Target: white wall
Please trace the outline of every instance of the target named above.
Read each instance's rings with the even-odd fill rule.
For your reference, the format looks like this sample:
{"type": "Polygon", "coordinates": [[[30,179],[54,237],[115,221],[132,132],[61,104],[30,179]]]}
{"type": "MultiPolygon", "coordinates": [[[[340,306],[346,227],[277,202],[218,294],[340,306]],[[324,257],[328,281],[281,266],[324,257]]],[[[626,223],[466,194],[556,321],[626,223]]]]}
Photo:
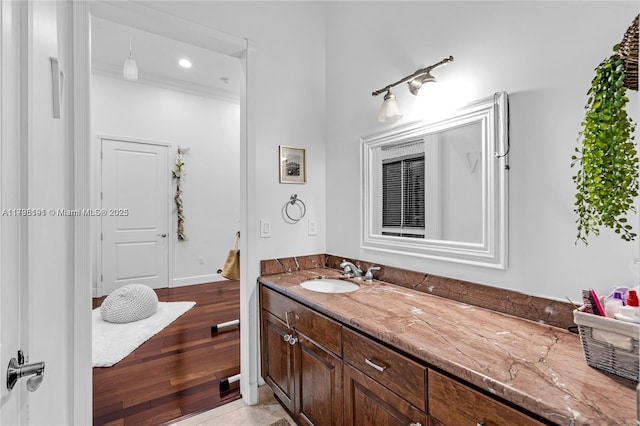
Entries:
{"type": "Polygon", "coordinates": [[[255,192],[257,211],[248,213],[256,222],[263,218],[271,220],[271,238],[259,238],[255,234],[255,256],[247,260],[256,263],[261,259],[318,253],[325,251],[325,44],[325,4],[321,2],[239,2],[223,1],[207,2],[195,1],[165,2],[153,2],[153,7],[232,35],[250,39],[255,45],[251,66],[254,74],[252,85],[255,90],[249,94],[251,102],[249,116],[255,138],[256,180],[249,185],[255,192]],[[279,184],[278,179],[278,145],[287,145],[305,148],[307,156],[307,181],[306,185],[292,184],[279,184]],[[296,194],[307,205],[307,216],[294,226],[282,220],[282,208],[292,194],[296,194]],[[308,236],[308,218],[318,222],[318,236],[308,236]]]}
{"type": "MultiPolygon", "coordinates": [[[[601,60],[610,55],[612,46],[618,43],[640,8],[637,2],[475,2],[329,2],[327,22],[327,105],[326,130],[327,208],[327,252],[341,256],[357,258],[564,300],[565,295],[580,301],[580,289],[592,287],[603,292],[615,284],[637,285],[638,280],[632,271],[631,262],[638,254],[638,243],[626,243],[607,229],[587,246],[575,245],[576,231],[573,207],[575,190],[571,177],[570,158],[577,139],[593,69],[601,60]],[[415,99],[404,86],[394,91],[407,120],[436,117],[441,112],[490,95],[498,91],[507,91],[510,97],[511,139],[509,205],[509,270],[501,271],[405,256],[395,256],[359,248],[360,202],[359,137],[385,127],[375,119],[382,99],[372,97],[371,92],[450,55],[454,55],[454,62],[433,71],[438,82],[415,99]]],[[[630,93],[629,113],[636,122],[640,119],[637,91],[630,93]]]]}
{"type": "MultiPolygon", "coordinates": [[[[92,77],[92,131],[94,135],[112,136],[170,143],[168,174],[172,171],[178,146],[191,148],[184,156],[186,174],[182,178],[186,241],[178,241],[176,237],[177,219],[173,202],[169,233],[171,246],[173,272],[168,286],[196,284],[221,279],[216,270],[222,268],[228,251],[234,243],[235,233],[239,228],[239,156],[240,108],[238,104],[197,96],[101,75],[94,73],[92,77]]],[[[175,180],[169,193],[172,199],[175,192],[175,180]]]]}

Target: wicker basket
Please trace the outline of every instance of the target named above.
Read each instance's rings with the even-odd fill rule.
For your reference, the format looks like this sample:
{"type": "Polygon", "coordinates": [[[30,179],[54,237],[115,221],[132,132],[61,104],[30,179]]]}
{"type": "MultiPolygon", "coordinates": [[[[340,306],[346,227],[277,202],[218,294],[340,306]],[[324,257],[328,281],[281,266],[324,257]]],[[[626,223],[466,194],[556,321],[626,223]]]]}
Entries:
{"type": "Polygon", "coordinates": [[[639,21],[640,15],[637,15],[634,20],[624,35],[619,47],[618,53],[623,60],[625,65],[625,72],[626,74],[624,84],[625,87],[632,90],[638,91],[639,46],[639,21]]]}
{"type": "Polygon", "coordinates": [[[639,370],[640,366],[639,349],[640,325],[582,312],[581,310],[574,310],[574,321],[578,327],[586,361],[588,365],[635,381],[639,381],[639,370]]]}

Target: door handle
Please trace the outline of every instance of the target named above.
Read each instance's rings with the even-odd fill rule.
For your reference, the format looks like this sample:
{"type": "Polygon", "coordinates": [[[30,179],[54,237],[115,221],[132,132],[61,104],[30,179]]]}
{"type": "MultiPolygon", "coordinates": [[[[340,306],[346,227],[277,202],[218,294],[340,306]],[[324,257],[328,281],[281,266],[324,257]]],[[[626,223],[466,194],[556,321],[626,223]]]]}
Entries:
{"type": "Polygon", "coordinates": [[[159,236],[163,238],[166,238],[167,234],[165,233],[161,234],[157,234],[157,236],[159,236]]]}
{"type": "Polygon", "coordinates": [[[44,362],[40,362],[28,364],[24,364],[24,355],[20,349],[18,352],[18,359],[14,358],[11,358],[7,370],[7,389],[12,390],[18,379],[29,376],[33,376],[28,379],[26,387],[31,393],[38,389],[44,377],[45,364],[44,362]]]}

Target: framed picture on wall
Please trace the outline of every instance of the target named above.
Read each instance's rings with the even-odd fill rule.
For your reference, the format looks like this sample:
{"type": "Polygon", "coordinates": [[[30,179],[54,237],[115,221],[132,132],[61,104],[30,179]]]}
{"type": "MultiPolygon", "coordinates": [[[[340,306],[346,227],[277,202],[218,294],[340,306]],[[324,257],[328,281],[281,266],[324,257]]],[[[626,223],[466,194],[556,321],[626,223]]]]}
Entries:
{"type": "Polygon", "coordinates": [[[279,145],[279,179],[280,183],[306,184],[306,156],[305,149],[296,147],[279,145]]]}

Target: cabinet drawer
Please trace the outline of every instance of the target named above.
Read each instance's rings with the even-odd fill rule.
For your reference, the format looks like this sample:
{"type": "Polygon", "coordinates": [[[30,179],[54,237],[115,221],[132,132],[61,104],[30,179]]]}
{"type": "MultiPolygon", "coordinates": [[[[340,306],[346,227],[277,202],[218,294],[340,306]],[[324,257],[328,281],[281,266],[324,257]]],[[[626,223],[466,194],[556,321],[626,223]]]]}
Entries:
{"type": "Polygon", "coordinates": [[[544,425],[531,417],[474,390],[441,374],[430,370],[428,374],[429,390],[429,413],[443,425],[448,426],[455,426],[467,424],[504,425],[516,425],[521,426],[544,425]]]}
{"type": "Polygon", "coordinates": [[[342,325],[321,314],[318,313],[283,295],[261,285],[261,297],[262,309],[266,310],[281,320],[290,327],[298,331],[315,342],[323,346],[337,355],[342,356],[342,338],[341,333],[342,325]]]}
{"type": "Polygon", "coordinates": [[[287,318],[286,313],[293,311],[299,304],[291,299],[280,294],[266,287],[261,286],[261,297],[262,309],[266,310],[287,324],[287,318]]]}
{"type": "Polygon", "coordinates": [[[422,411],[426,411],[426,367],[419,364],[356,332],[343,327],[343,340],[344,360],[391,390],[422,411]]]}

